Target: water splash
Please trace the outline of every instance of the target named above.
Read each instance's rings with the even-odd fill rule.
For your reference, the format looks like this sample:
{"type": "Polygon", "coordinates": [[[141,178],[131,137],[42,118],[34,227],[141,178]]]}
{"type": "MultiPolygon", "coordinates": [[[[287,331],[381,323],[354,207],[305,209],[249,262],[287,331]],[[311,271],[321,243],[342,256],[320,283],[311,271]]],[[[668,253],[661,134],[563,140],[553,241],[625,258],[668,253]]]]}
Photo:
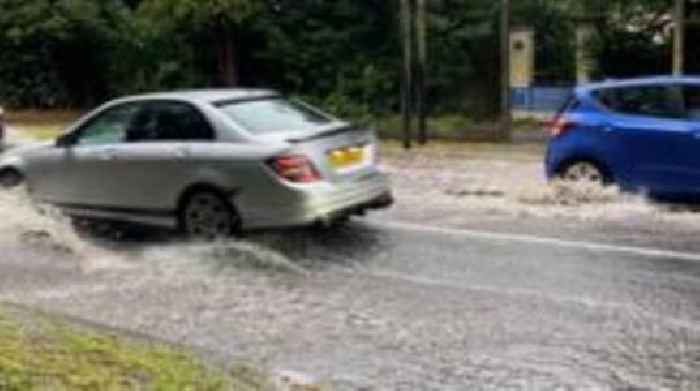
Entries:
{"type": "Polygon", "coordinates": [[[208,243],[198,244],[193,243],[187,244],[177,244],[166,246],[149,246],[142,252],[141,257],[150,262],[156,262],[171,268],[176,268],[180,265],[185,264],[189,266],[193,263],[215,268],[220,271],[242,269],[282,273],[291,273],[303,275],[307,273],[305,269],[295,263],[288,257],[274,249],[249,241],[234,240],[227,242],[208,243]]]}
{"type": "Polygon", "coordinates": [[[70,219],[64,215],[57,209],[47,205],[42,205],[32,202],[25,189],[20,188],[0,191],[0,221],[0,243],[30,246],[51,251],[76,258],[81,271],[88,273],[106,268],[125,267],[124,258],[97,246],[90,242],[83,239],[74,231],[70,219]]]}

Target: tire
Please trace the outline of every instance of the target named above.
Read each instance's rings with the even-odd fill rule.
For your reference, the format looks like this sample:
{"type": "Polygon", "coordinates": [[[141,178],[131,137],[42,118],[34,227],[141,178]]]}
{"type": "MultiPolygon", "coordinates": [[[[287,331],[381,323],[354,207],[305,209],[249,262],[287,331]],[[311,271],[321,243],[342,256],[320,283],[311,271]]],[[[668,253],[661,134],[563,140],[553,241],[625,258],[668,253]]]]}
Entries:
{"type": "Polygon", "coordinates": [[[208,190],[202,190],[195,192],[188,196],[182,204],[179,213],[180,226],[181,230],[189,239],[197,241],[212,241],[228,239],[240,233],[241,225],[241,220],[239,215],[230,203],[217,192],[208,190]]]}
{"type": "Polygon", "coordinates": [[[604,187],[612,182],[604,170],[598,165],[589,161],[576,161],[569,164],[559,172],[558,178],[565,183],[580,185],[589,185],[604,187]]]}
{"type": "Polygon", "coordinates": [[[121,224],[111,221],[90,218],[76,217],[71,217],[70,219],[71,225],[74,231],[79,237],[89,239],[102,239],[118,241],[123,240],[125,235],[121,224]]]}
{"type": "Polygon", "coordinates": [[[15,188],[19,186],[24,182],[24,178],[17,170],[13,169],[6,169],[0,173],[0,188],[10,189],[15,188]]]}

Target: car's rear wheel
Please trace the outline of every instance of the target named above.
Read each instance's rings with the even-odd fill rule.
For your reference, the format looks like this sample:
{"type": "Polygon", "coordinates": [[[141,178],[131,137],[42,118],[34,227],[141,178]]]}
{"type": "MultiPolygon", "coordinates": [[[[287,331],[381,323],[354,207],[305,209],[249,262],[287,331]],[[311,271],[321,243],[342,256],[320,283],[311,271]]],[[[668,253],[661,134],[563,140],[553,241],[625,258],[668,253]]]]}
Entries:
{"type": "Polygon", "coordinates": [[[22,184],[24,178],[17,170],[13,169],[7,169],[0,172],[0,187],[8,189],[10,188],[14,188],[22,184]]]}
{"type": "Polygon", "coordinates": [[[602,169],[597,165],[588,161],[577,161],[579,162],[574,162],[566,166],[559,174],[559,179],[567,183],[575,184],[588,185],[604,186],[610,182],[610,180],[602,169]]]}
{"type": "Polygon", "coordinates": [[[205,191],[198,191],[190,195],[185,201],[180,211],[180,223],[182,231],[192,240],[201,241],[212,241],[230,238],[240,232],[241,222],[240,217],[231,204],[216,192],[207,190],[205,191]]]}

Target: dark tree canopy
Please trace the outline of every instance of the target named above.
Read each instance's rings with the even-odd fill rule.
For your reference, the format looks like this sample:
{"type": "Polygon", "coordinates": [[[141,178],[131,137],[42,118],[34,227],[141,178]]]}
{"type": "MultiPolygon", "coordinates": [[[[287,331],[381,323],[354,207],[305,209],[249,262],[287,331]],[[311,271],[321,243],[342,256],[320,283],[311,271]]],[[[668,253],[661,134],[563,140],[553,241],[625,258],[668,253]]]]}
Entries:
{"type": "MultiPolygon", "coordinates": [[[[398,110],[401,57],[398,0],[0,0],[0,103],[11,107],[88,107],[117,95],[153,90],[238,85],[271,87],[310,99],[342,114],[356,117],[398,110]]],[[[513,0],[513,24],[533,26],[537,33],[537,83],[571,83],[575,74],[575,31],[577,20],[593,20],[599,33],[590,46],[598,60],[596,72],[601,77],[669,72],[671,41],[668,15],[672,0],[513,0]]],[[[499,70],[498,33],[499,2],[488,0],[430,0],[428,14],[429,33],[428,104],[431,112],[462,112],[485,117],[497,111],[499,70]]],[[[691,65],[698,49],[689,44],[691,65]]]]}

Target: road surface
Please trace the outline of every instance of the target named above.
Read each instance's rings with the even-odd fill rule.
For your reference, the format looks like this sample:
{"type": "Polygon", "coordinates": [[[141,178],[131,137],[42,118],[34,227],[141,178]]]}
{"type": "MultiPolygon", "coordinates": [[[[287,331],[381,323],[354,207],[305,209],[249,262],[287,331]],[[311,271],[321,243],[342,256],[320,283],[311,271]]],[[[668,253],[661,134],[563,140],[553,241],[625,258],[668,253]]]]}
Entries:
{"type": "Polygon", "coordinates": [[[446,182],[427,172],[406,179],[406,166],[391,163],[400,201],[396,208],[331,231],[296,230],[252,233],[242,242],[213,245],[183,245],[160,237],[146,242],[91,244],[76,239],[62,222],[38,215],[17,194],[0,199],[6,207],[0,211],[0,300],[24,304],[193,347],[216,359],[251,361],[268,369],[297,371],[333,381],[339,389],[394,390],[447,390],[488,389],[695,390],[700,388],[700,248],[696,239],[698,215],[688,210],[673,211],[627,198],[571,207],[545,203],[546,194],[533,204],[531,192],[512,197],[509,176],[520,177],[518,170],[538,172],[534,160],[515,163],[472,162],[446,182]],[[501,178],[485,184],[485,179],[463,178],[479,171],[477,166],[492,168],[488,177],[501,178]]]}

